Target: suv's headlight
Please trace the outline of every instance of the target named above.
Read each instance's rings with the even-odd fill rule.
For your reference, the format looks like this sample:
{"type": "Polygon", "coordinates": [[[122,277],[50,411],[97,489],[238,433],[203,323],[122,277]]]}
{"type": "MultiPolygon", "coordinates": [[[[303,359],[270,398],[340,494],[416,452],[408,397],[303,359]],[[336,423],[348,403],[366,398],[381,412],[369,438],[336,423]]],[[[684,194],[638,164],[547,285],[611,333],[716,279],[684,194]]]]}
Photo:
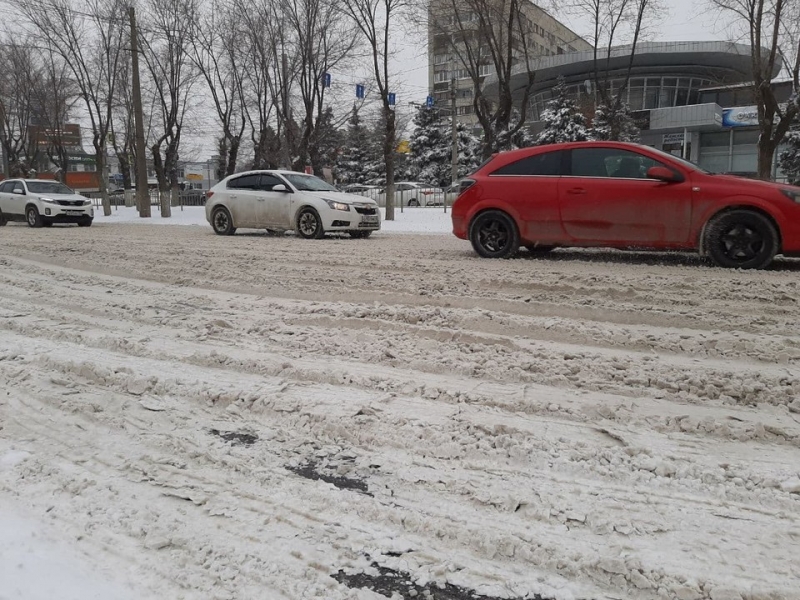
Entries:
{"type": "Polygon", "coordinates": [[[796,203],[800,203],[800,191],[789,189],[781,189],[781,192],[790,199],[796,203]]]}
{"type": "Polygon", "coordinates": [[[330,208],[334,210],[346,211],[350,211],[350,206],[345,203],[327,199],[324,199],[330,208]]]}
{"type": "Polygon", "coordinates": [[[57,204],[57,201],[53,199],[45,197],[40,197],[39,200],[43,202],[53,204],[57,204]]]}

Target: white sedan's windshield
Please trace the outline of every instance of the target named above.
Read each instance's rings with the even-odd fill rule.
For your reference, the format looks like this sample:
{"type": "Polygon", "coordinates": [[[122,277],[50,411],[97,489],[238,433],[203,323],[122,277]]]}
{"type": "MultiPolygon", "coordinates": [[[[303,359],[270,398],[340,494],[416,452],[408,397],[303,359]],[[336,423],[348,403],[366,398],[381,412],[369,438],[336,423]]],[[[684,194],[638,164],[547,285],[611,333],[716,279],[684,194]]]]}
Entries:
{"type": "Polygon", "coordinates": [[[73,190],[72,190],[63,184],[58,182],[26,182],[26,184],[29,192],[37,194],[74,194],[73,190]]]}
{"type": "Polygon", "coordinates": [[[299,191],[339,191],[335,187],[322,180],[315,176],[302,174],[289,174],[283,173],[282,175],[299,191]]]}

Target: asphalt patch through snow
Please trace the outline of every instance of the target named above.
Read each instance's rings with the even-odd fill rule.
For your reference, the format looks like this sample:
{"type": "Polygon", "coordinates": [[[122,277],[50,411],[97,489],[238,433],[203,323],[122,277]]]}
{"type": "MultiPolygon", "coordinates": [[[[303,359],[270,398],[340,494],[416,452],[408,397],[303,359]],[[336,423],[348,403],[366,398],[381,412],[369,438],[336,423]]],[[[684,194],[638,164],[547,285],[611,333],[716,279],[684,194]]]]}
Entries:
{"type": "Polygon", "coordinates": [[[219,437],[225,441],[235,445],[252,446],[258,439],[257,435],[240,432],[225,432],[215,429],[210,429],[210,433],[219,437]]]}
{"type": "MultiPolygon", "coordinates": [[[[414,600],[515,600],[513,599],[481,595],[471,590],[453,585],[449,583],[440,584],[430,582],[423,586],[415,584],[406,573],[381,566],[373,562],[372,567],[379,571],[377,575],[362,573],[347,574],[342,570],[331,576],[336,580],[352,589],[358,588],[362,589],[366,588],[390,598],[395,594],[400,594],[403,599],[414,600]]],[[[537,594],[525,600],[554,600],[537,594]]]]}
{"type": "Polygon", "coordinates": [[[370,496],[372,496],[365,481],[359,479],[342,476],[337,476],[324,473],[319,471],[317,462],[311,461],[302,465],[293,467],[287,467],[288,470],[302,477],[312,480],[320,480],[333,485],[339,489],[355,491],[370,496]]]}

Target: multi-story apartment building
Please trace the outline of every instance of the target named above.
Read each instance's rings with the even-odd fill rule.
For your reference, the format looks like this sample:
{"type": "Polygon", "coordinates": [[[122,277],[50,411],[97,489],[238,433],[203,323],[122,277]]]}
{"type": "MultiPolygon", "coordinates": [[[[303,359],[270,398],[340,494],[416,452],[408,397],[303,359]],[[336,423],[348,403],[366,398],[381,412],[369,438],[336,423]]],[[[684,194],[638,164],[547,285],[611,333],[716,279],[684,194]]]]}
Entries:
{"type": "MultiPolygon", "coordinates": [[[[451,107],[451,91],[453,84],[456,92],[456,119],[472,126],[477,122],[473,106],[475,84],[469,67],[463,63],[468,43],[474,57],[476,53],[484,57],[479,67],[480,80],[494,72],[488,42],[488,36],[480,30],[487,27],[487,23],[499,23],[509,11],[509,0],[464,0],[463,5],[453,0],[431,0],[429,5],[428,38],[429,89],[436,106],[451,107]],[[485,12],[482,20],[476,12],[480,10],[485,12]],[[498,13],[488,16],[493,10],[498,13]]],[[[511,38],[513,62],[525,63],[526,55],[529,61],[548,56],[591,50],[591,45],[539,6],[528,0],[522,0],[519,4],[519,18],[510,33],[505,25],[496,25],[492,35],[495,41],[511,38]],[[518,39],[524,35],[525,43],[518,39]]]]}

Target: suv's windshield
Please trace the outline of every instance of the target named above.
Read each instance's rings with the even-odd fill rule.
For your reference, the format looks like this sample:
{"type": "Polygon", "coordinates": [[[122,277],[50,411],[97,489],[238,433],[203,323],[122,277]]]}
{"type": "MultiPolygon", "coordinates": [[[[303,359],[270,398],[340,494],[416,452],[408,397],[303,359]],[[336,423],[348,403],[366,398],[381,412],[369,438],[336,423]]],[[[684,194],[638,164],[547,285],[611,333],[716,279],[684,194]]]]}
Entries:
{"type": "Polygon", "coordinates": [[[335,192],[340,190],[315,176],[302,174],[290,174],[282,173],[281,175],[287,179],[298,191],[331,191],[335,192]]]}
{"type": "Polygon", "coordinates": [[[66,194],[71,195],[75,192],[63,184],[58,182],[40,182],[30,181],[26,183],[29,192],[36,194],[66,194]]]}

